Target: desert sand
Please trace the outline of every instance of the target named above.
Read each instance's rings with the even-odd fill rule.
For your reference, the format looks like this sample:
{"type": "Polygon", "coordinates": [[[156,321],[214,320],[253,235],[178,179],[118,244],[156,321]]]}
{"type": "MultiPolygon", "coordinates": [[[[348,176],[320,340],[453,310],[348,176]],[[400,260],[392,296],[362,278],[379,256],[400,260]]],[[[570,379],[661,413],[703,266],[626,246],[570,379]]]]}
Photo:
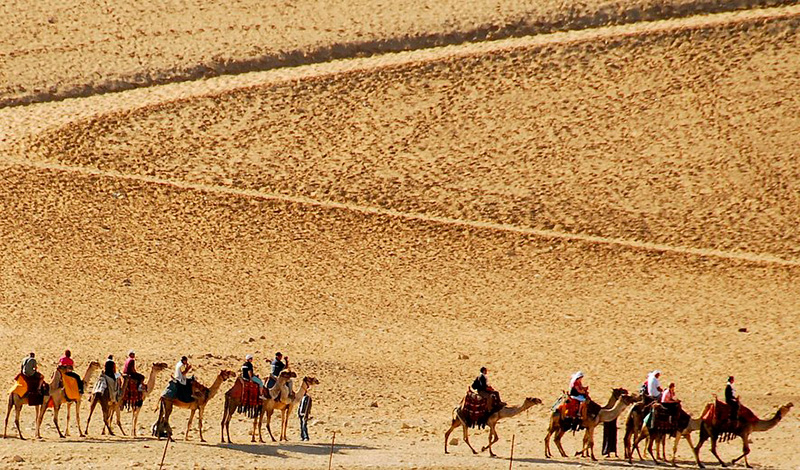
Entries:
{"type": "MultiPolygon", "coordinates": [[[[240,4],[228,9],[180,3],[157,12],[116,4],[90,13],[81,2],[46,6],[6,5],[17,31],[4,25],[0,57],[4,61],[0,116],[0,368],[10,381],[24,355],[34,349],[48,375],[64,348],[71,348],[81,372],[89,361],[136,349],[141,370],[154,361],[173,364],[185,353],[206,385],[223,369],[238,370],[245,354],[255,354],[258,374],[277,349],[288,355],[298,376],[317,376],[310,444],[300,442],[296,417],[291,416],[288,444],[250,444],[249,421],[239,416],[230,424],[234,444],[220,444],[221,393],[208,405],[204,426],[207,443],[182,440],[188,413],[178,409],[170,420],[180,440],[169,449],[165,468],[326,468],[331,436],[337,433],[333,468],[506,468],[514,435],[514,468],[628,467],[622,460],[544,459],[543,441],[551,406],[576,370],[584,370],[594,398],[604,403],[613,386],[636,390],[649,371],[658,367],[694,415],[735,375],[744,402],[765,419],[786,402],[800,403],[795,381],[800,267],[800,165],[799,161],[800,7],[763,2],[639,4],[477,3],[463,11],[454,3],[394,6],[365,1],[321,12],[310,3],[271,5],[282,16],[240,4]],[[462,441],[443,455],[443,432],[481,365],[510,404],[535,396],[545,403],[499,425],[498,459],[471,455],[462,441]],[[282,51],[329,51],[303,60],[281,61],[282,51]],[[210,60],[237,67],[215,69],[202,80],[186,70],[205,70],[210,60]],[[495,33],[471,38],[466,34],[481,28],[495,33]]],[[[139,439],[100,436],[100,420],[94,417],[89,439],[59,439],[48,412],[41,441],[0,440],[3,468],[152,468],[159,463],[164,442],[148,437],[158,399],[150,396],[139,419],[139,439]]],[[[773,431],[754,435],[750,460],[758,468],[799,468],[800,419],[792,412],[773,431]]],[[[740,455],[741,441],[719,445],[725,461],[740,455]]],[[[33,411],[25,408],[22,432],[33,438],[33,411]]],[[[677,453],[681,465],[694,465],[685,443],[677,453]]],[[[485,445],[487,431],[471,430],[473,444],[485,445]]],[[[579,435],[564,438],[568,453],[579,448],[579,435]]],[[[163,390],[169,374],[161,374],[155,389],[163,390]]],[[[700,458],[712,464],[707,443],[700,458]]]]}

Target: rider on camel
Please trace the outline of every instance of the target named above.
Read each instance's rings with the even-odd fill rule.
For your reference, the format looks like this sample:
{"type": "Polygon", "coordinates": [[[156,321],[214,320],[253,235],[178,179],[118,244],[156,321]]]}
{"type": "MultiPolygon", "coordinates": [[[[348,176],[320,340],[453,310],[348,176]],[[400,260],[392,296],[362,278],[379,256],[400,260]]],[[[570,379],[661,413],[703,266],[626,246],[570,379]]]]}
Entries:
{"type": "Polygon", "coordinates": [[[473,382],[472,387],[478,394],[480,396],[486,400],[487,406],[487,410],[491,412],[506,405],[505,403],[501,401],[499,392],[489,385],[487,375],[489,370],[485,367],[481,367],[480,374],[473,382]]]}
{"type": "Polygon", "coordinates": [[[726,386],[725,391],[725,402],[730,408],[730,413],[729,422],[736,422],[738,419],[738,415],[740,403],[739,397],[735,389],[734,384],[734,376],[729,376],[726,386]]]}
{"type": "Polygon", "coordinates": [[[128,378],[134,380],[138,384],[137,386],[140,391],[146,391],[145,376],[136,370],[135,359],[135,351],[129,350],[128,357],[124,363],[122,372],[123,376],[128,376],[128,378]]]}
{"type": "Polygon", "coordinates": [[[38,372],[38,364],[35,358],[35,352],[31,352],[23,359],[20,372],[28,386],[29,393],[34,394],[38,393],[39,388],[42,383],[44,378],[42,374],[38,372]]]}
{"type": "Polygon", "coordinates": [[[74,361],[71,357],[71,350],[65,350],[64,355],[59,359],[58,364],[59,367],[63,367],[67,371],[65,375],[69,376],[76,380],[80,394],[84,394],[83,393],[84,386],[82,378],[78,374],[74,372],[74,361]]]}
{"type": "Polygon", "coordinates": [[[574,399],[580,402],[579,411],[581,420],[587,419],[587,401],[589,398],[589,387],[582,384],[582,379],[584,375],[582,371],[578,371],[571,377],[570,384],[570,392],[569,394],[570,398],[574,399]]]}

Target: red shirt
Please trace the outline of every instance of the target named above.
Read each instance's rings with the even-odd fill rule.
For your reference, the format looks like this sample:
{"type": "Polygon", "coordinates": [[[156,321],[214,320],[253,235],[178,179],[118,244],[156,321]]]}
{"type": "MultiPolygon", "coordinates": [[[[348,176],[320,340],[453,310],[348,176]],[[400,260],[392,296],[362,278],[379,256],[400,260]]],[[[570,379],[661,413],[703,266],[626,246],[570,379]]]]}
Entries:
{"type": "Polygon", "coordinates": [[[71,358],[66,356],[62,356],[59,360],[59,366],[74,367],[74,362],[71,358]]]}

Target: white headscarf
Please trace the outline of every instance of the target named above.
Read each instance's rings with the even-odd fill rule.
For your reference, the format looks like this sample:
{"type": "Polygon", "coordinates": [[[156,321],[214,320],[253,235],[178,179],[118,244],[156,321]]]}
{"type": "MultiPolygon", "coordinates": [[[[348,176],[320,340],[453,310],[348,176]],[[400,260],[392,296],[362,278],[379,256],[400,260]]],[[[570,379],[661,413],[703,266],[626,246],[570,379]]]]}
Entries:
{"type": "Polygon", "coordinates": [[[581,371],[579,371],[572,375],[570,382],[570,388],[574,387],[574,385],[576,381],[584,376],[584,373],[581,371]]]}

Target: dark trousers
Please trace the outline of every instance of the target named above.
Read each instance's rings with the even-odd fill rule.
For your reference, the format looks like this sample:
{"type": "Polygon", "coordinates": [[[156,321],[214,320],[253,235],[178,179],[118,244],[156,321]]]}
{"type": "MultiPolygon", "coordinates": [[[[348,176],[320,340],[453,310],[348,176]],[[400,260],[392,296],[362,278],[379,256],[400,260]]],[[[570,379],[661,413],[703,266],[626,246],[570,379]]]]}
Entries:
{"type": "Polygon", "coordinates": [[[725,402],[729,405],[730,409],[730,413],[729,420],[732,421],[737,421],[738,419],[739,404],[738,400],[733,400],[725,402]]]}
{"type": "Polygon", "coordinates": [[[307,425],[308,418],[302,416],[298,419],[300,420],[301,440],[309,440],[307,425]]]}
{"type": "Polygon", "coordinates": [[[74,378],[77,382],[80,394],[83,394],[84,390],[84,384],[82,379],[78,374],[73,371],[69,371],[64,375],[74,378]]]}

